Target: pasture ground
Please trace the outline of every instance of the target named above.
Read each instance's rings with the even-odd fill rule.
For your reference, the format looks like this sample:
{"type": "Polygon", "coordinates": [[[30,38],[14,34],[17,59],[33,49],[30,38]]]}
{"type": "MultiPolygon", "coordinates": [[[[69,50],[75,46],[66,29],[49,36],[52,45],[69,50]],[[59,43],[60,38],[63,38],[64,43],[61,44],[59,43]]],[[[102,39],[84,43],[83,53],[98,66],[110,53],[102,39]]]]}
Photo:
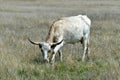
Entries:
{"type": "Polygon", "coordinates": [[[0,80],[120,80],[120,0],[65,0],[12,0],[0,0],[0,80]],[[48,31],[49,30],[52,23],[52,22],[61,17],[68,16],[78,15],[79,14],[86,14],[92,20],[91,33],[91,56],[91,60],[93,61],[89,61],[81,62],[82,52],[82,47],[80,43],[72,45],[69,44],[64,46],[63,51],[63,62],[59,62],[58,54],[56,57],[56,61],[54,65],[47,64],[43,64],[42,62],[42,58],[41,53],[38,47],[33,45],[28,42],[27,38],[30,37],[32,40],[37,41],[43,41],[46,39],[48,31]]]}

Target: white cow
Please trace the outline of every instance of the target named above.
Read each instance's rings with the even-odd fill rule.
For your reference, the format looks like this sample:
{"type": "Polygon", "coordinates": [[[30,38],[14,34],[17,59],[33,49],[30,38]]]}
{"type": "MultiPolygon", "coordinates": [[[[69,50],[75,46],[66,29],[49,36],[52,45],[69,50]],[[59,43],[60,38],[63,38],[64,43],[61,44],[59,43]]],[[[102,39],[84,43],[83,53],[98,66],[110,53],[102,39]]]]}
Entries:
{"type": "Polygon", "coordinates": [[[88,58],[90,56],[88,56],[90,53],[89,46],[90,32],[91,20],[85,15],[79,15],[77,16],[65,17],[58,20],[53,23],[50,29],[48,34],[47,39],[45,42],[34,42],[29,39],[30,42],[34,44],[39,45],[40,48],[43,55],[43,58],[44,60],[49,62],[48,56],[48,52],[52,50],[53,51],[51,57],[51,62],[54,62],[55,56],[57,52],[58,52],[60,56],[60,60],[62,61],[62,54],[61,49],[64,44],[73,44],[78,42],[82,42],[81,43],[83,46],[83,52],[82,61],[86,60],[85,59],[85,57],[86,53],[88,58]]]}

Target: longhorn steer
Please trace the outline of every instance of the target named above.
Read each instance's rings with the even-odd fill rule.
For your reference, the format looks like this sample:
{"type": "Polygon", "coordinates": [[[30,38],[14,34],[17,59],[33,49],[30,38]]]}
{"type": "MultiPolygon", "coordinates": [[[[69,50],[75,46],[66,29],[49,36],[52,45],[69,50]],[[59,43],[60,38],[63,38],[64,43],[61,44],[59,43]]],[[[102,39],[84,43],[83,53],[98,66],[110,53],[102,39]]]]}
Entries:
{"type": "Polygon", "coordinates": [[[83,47],[83,52],[82,61],[86,60],[85,59],[85,57],[86,53],[88,58],[90,56],[88,56],[90,53],[89,46],[90,32],[91,20],[85,15],[79,15],[77,16],[65,17],[58,20],[53,23],[50,29],[48,34],[47,39],[45,42],[34,42],[29,39],[29,41],[33,44],[39,45],[40,48],[42,53],[43,57],[44,60],[49,62],[48,56],[48,52],[52,50],[53,50],[53,52],[51,58],[51,62],[53,62],[56,54],[58,51],[60,58],[61,62],[62,60],[62,56],[61,47],[65,44],[73,44],[77,42],[81,42],[81,43],[83,47]]]}

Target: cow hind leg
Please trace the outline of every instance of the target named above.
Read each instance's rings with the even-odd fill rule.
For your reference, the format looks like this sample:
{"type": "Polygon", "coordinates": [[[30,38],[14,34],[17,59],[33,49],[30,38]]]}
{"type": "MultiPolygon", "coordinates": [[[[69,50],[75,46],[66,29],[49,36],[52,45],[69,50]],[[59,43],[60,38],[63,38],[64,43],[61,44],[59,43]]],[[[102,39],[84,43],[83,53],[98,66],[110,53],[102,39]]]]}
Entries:
{"type": "Polygon", "coordinates": [[[88,43],[86,38],[83,38],[83,43],[82,44],[83,48],[83,52],[82,61],[86,60],[85,59],[86,54],[88,50],[87,46],[87,42],[88,43]]]}
{"type": "Polygon", "coordinates": [[[88,40],[87,47],[87,53],[86,51],[87,55],[87,59],[90,60],[91,60],[90,55],[90,44],[88,40]]]}
{"type": "Polygon", "coordinates": [[[60,60],[62,63],[62,51],[60,50],[58,50],[60,60]]]}
{"type": "Polygon", "coordinates": [[[89,53],[90,55],[89,51],[90,53],[89,44],[87,42],[87,49],[86,52],[88,61],[89,59],[89,53]]]}

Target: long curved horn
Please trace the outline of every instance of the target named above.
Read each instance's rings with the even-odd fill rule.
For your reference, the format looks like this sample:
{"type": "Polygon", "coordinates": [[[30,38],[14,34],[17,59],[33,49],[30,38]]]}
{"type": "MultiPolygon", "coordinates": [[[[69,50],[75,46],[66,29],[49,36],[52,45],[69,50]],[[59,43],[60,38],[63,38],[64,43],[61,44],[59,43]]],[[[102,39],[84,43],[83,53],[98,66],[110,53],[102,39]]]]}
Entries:
{"type": "Polygon", "coordinates": [[[52,43],[51,47],[53,48],[58,45],[62,43],[63,41],[62,39],[61,41],[56,43],[52,43]]]}
{"type": "Polygon", "coordinates": [[[29,39],[31,38],[28,38],[28,42],[29,40],[32,44],[37,45],[41,44],[39,43],[41,42],[34,42],[29,39]]]}

